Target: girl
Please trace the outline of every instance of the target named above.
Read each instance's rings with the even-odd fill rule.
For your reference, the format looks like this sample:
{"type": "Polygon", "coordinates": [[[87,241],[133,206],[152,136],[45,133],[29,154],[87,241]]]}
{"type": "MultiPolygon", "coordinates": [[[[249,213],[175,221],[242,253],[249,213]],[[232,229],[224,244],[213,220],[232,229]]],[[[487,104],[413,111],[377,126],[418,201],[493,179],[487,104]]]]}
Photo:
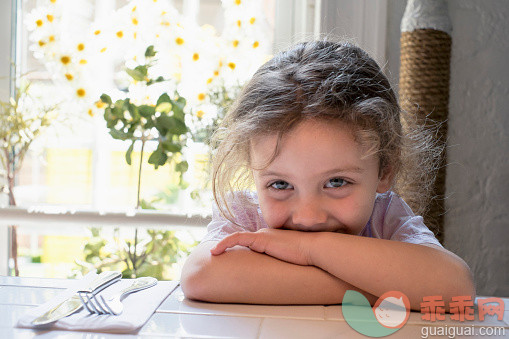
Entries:
{"type": "Polygon", "coordinates": [[[423,139],[410,138],[402,132],[399,105],[391,86],[379,67],[365,52],[351,44],[318,41],[303,43],[277,55],[257,71],[225,118],[215,137],[218,143],[214,159],[213,191],[217,206],[205,237],[186,262],[181,277],[182,290],[188,298],[214,302],[270,304],[340,304],[346,290],[355,290],[364,294],[372,304],[386,291],[399,290],[408,296],[412,309],[419,310],[423,296],[441,295],[446,306],[453,296],[476,296],[470,269],[460,258],[443,248],[423,222],[396,193],[405,179],[419,167],[419,176],[432,173],[426,159],[433,147],[423,147],[423,139]],[[256,193],[248,191],[255,185],[256,193]]]}

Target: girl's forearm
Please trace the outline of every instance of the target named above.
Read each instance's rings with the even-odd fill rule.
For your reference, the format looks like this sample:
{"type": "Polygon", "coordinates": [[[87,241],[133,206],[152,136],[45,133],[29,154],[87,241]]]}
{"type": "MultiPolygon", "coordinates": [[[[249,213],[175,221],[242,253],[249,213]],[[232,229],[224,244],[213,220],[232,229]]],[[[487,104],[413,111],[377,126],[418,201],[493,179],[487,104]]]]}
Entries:
{"type": "Polygon", "coordinates": [[[346,290],[355,290],[364,294],[373,305],[377,298],[347,283],[316,267],[296,265],[276,259],[265,254],[257,253],[245,248],[237,246],[219,256],[211,256],[209,250],[216,243],[211,242],[199,245],[186,262],[181,279],[182,289],[187,298],[211,302],[230,303],[275,304],[340,304],[346,290]]]}
{"type": "Polygon", "coordinates": [[[407,295],[413,309],[419,310],[423,296],[439,295],[443,297],[446,306],[453,296],[465,295],[476,296],[471,273],[468,267],[460,258],[448,251],[428,246],[405,243],[401,242],[324,232],[315,237],[310,249],[310,260],[312,264],[349,283],[373,295],[378,296],[388,291],[395,290],[400,291],[407,295]]]}

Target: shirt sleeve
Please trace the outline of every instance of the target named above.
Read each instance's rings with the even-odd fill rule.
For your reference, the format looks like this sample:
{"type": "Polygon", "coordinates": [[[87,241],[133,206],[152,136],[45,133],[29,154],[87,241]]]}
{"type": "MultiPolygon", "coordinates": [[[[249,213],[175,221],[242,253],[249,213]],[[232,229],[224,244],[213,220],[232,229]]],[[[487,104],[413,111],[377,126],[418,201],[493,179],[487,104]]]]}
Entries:
{"type": "Polygon", "coordinates": [[[395,230],[390,239],[390,240],[394,240],[399,241],[416,244],[433,244],[442,247],[442,246],[431,231],[427,227],[424,223],[422,216],[412,216],[408,220],[395,230]]]}
{"type": "Polygon", "coordinates": [[[203,243],[209,241],[219,241],[227,236],[236,232],[246,231],[246,229],[240,226],[233,223],[227,219],[223,216],[221,214],[216,204],[214,204],[213,209],[213,213],[211,222],[207,225],[207,233],[201,241],[203,243]]]}
{"type": "Polygon", "coordinates": [[[381,238],[386,239],[410,243],[417,244],[433,244],[442,247],[442,246],[433,234],[424,223],[423,218],[414,214],[411,209],[402,198],[394,193],[392,192],[384,196],[380,205],[384,207],[382,222],[383,228],[380,233],[382,234],[381,238]]]}
{"type": "Polygon", "coordinates": [[[264,227],[259,211],[256,205],[249,206],[244,204],[244,200],[243,201],[235,198],[231,199],[230,208],[234,214],[236,223],[233,223],[224,217],[215,203],[213,207],[212,221],[207,225],[207,233],[201,241],[201,243],[208,241],[219,241],[227,236],[236,232],[246,232],[244,231],[255,232],[260,228],[264,227]]]}

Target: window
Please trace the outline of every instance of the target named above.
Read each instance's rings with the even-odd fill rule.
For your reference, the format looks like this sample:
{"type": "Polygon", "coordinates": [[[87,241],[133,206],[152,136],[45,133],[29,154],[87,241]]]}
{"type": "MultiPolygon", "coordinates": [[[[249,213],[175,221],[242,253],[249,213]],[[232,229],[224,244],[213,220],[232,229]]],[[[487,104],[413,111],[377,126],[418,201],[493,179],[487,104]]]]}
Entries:
{"type": "MultiPolygon", "coordinates": [[[[104,233],[111,238],[120,224],[119,235],[132,242],[135,226],[142,230],[152,227],[177,230],[180,238],[190,243],[199,239],[204,234],[211,201],[207,178],[208,150],[200,140],[190,142],[184,156],[190,166],[184,179],[191,184],[184,190],[179,185],[179,177],[168,164],[155,171],[152,165],[142,164],[141,197],[160,210],[131,213],[137,202],[138,161],[141,151],[139,143],[134,147],[131,166],[126,165],[125,156],[129,143],[113,139],[108,133],[98,102],[101,93],[107,93],[113,98],[136,97],[141,100],[147,96],[153,101],[164,90],[170,93],[176,88],[187,99],[195,127],[210,125],[216,112],[207,85],[211,75],[197,67],[188,67],[175,72],[179,61],[170,50],[184,46],[181,57],[187,57],[187,65],[193,65],[191,60],[212,61],[219,66],[218,52],[224,52],[221,68],[233,76],[223,78],[224,84],[233,88],[244,81],[264,59],[298,41],[331,33],[340,36],[357,37],[356,42],[382,60],[384,56],[386,1],[371,1],[273,0],[172,0],[143,1],[139,0],[13,0],[0,3],[0,42],[4,48],[0,52],[0,76],[11,75],[11,79],[19,79],[22,75],[32,83],[33,94],[49,105],[57,104],[64,122],[52,124],[51,131],[34,142],[17,176],[15,192],[18,209],[5,209],[8,202],[6,194],[0,194],[0,264],[0,274],[12,273],[12,261],[7,265],[11,245],[7,225],[17,225],[21,275],[53,276],[66,277],[79,254],[75,250],[91,237],[87,226],[105,226],[104,233]],[[126,66],[132,69],[142,62],[144,51],[152,43],[160,56],[171,56],[158,61],[159,72],[166,78],[184,80],[180,82],[163,82],[169,87],[154,86],[154,93],[146,93],[135,87],[125,72],[126,66]],[[233,52],[238,49],[250,47],[249,59],[233,52]],[[250,4],[257,8],[238,12],[237,4],[250,4]],[[210,42],[223,39],[223,48],[215,48],[210,42]],[[16,60],[17,66],[15,73],[9,60],[16,60]],[[176,31],[170,34],[164,28],[172,26],[176,31]],[[197,215],[189,220],[183,213],[197,215]],[[107,34],[109,39],[92,39],[107,34]],[[12,57],[5,46],[12,46],[12,57]],[[255,33],[251,28],[254,24],[259,25],[255,33]]],[[[0,81],[0,99],[4,101],[14,93],[14,83],[3,77],[0,81]]],[[[144,151],[145,160],[155,148],[155,142],[148,142],[144,151]]]]}
{"type": "MultiPolygon", "coordinates": [[[[107,93],[114,99],[128,97],[133,101],[154,104],[160,93],[176,89],[188,102],[188,111],[192,116],[191,127],[210,125],[218,112],[210,97],[222,83],[229,90],[245,81],[272,51],[274,3],[251,1],[207,1],[97,1],[83,0],[73,1],[71,7],[67,2],[26,0],[21,2],[21,14],[17,18],[23,22],[18,37],[20,50],[18,54],[19,74],[25,74],[32,86],[31,90],[50,106],[57,105],[60,116],[66,119],[34,144],[18,177],[15,192],[19,206],[47,204],[106,210],[132,208],[136,205],[140,149],[140,143],[136,143],[132,156],[132,166],[126,164],[125,155],[130,143],[112,139],[106,130],[99,100],[100,93],[107,93]],[[171,80],[149,86],[138,86],[124,71],[125,67],[135,68],[150,43],[157,50],[154,78],[161,76],[171,80]],[[218,43],[225,47],[227,53],[221,53],[218,43]]],[[[157,198],[166,210],[206,213],[210,208],[210,197],[206,188],[207,148],[195,141],[183,152],[190,166],[185,179],[191,185],[183,192],[178,185],[178,177],[169,163],[156,170],[145,161],[142,168],[141,183],[141,198],[150,201],[157,198]]],[[[145,160],[155,148],[155,143],[147,142],[145,150],[145,160]]]]}
{"type": "MultiPolygon", "coordinates": [[[[15,195],[20,217],[3,213],[2,237],[7,240],[4,227],[15,220],[17,225],[18,266],[22,275],[67,276],[77,260],[83,260],[82,247],[85,242],[92,241],[87,226],[103,226],[103,234],[111,241],[114,236],[133,242],[134,227],[119,227],[131,222],[125,211],[133,210],[136,205],[141,143],[136,143],[131,155],[132,166],[126,164],[125,155],[130,143],[113,139],[108,133],[99,100],[100,93],[107,93],[115,100],[127,97],[152,106],[162,92],[172,95],[175,90],[188,101],[188,125],[193,132],[211,124],[219,112],[211,97],[218,88],[225,88],[231,96],[259,65],[272,54],[275,1],[222,1],[217,0],[187,1],[138,1],[89,0],[63,1],[21,0],[16,3],[18,32],[13,37],[17,47],[17,79],[29,80],[31,94],[45,107],[56,107],[60,118],[39,138],[32,145],[16,177],[15,195]],[[151,44],[157,52],[151,75],[155,80],[160,76],[171,80],[142,87],[124,72],[144,63],[144,53],[151,44]],[[65,221],[51,219],[62,211],[72,219],[65,221]]],[[[206,229],[186,226],[199,224],[205,226],[211,210],[211,197],[207,171],[209,159],[207,147],[198,139],[189,140],[182,156],[190,165],[184,177],[188,188],[181,187],[179,175],[169,163],[156,169],[146,161],[158,145],[148,140],[144,148],[141,170],[141,197],[149,207],[158,208],[161,212],[137,212],[133,226],[140,226],[137,236],[147,238],[147,227],[163,229],[170,225],[180,239],[190,244],[201,238],[206,229]],[[195,222],[191,222],[181,214],[200,215],[195,222]]],[[[1,205],[7,205],[6,195],[1,194],[1,205]]]]}

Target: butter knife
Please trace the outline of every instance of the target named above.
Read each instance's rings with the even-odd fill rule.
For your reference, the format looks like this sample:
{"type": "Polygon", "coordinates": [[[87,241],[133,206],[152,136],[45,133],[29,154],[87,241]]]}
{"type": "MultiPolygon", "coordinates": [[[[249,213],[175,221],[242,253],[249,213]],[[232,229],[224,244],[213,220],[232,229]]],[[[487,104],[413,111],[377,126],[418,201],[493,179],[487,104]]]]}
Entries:
{"type": "MultiPolygon", "coordinates": [[[[69,298],[56,306],[41,316],[32,321],[31,325],[43,325],[51,323],[70,315],[81,309],[83,305],[78,294],[76,293],[69,298]]],[[[107,271],[99,274],[90,284],[86,289],[89,289],[95,293],[100,291],[121,279],[121,273],[117,271],[107,271]]]]}

